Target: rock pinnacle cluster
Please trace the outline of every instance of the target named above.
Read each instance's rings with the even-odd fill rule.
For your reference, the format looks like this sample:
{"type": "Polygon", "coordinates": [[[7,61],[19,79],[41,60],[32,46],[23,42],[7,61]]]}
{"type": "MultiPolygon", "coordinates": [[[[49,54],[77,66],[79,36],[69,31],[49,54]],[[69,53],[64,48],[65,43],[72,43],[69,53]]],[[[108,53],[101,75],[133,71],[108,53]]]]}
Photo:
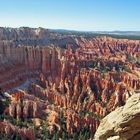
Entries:
{"type": "Polygon", "coordinates": [[[0,28],[0,104],[1,108],[0,113],[0,139],[6,138],[12,140],[18,139],[25,140],[65,140],[69,139],[76,140],[89,140],[93,139],[102,140],[109,140],[109,136],[118,140],[129,139],[133,139],[135,134],[140,133],[140,125],[133,123],[134,119],[139,123],[139,119],[138,118],[140,113],[137,99],[140,92],[140,40],[118,39],[106,36],[96,37],[90,37],[74,35],[67,35],[40,28],[35,29],[24,27],[22,28],[0,28]],[[122,125],[127,125],[123,129],[122,125]],[[117,114],[119,120],[116,119],[117,114]]]}

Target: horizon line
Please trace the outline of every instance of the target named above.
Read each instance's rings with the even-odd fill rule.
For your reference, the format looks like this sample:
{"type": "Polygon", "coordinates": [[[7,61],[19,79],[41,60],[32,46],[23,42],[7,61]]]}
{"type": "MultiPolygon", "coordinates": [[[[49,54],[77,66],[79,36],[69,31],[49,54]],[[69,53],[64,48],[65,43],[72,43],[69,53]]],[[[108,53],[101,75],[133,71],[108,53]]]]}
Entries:
{"type": "Polygon", "coordinates": [[[14,28],[12,29],[21,28],[29,28],[36,29],[41,28],[51,30],[62,30],[67,31],[82,32],[140,32],[140,30],[121,30],[117,29],[111,30],[88,30],[80,29],[82,30],[78,29],[79,30],[75,29],[63,28],[53,28],[38,26],[34,27],[30,26],[19,26],[15,27],[9,26],[0,26],[0,28],[14,28]]]}

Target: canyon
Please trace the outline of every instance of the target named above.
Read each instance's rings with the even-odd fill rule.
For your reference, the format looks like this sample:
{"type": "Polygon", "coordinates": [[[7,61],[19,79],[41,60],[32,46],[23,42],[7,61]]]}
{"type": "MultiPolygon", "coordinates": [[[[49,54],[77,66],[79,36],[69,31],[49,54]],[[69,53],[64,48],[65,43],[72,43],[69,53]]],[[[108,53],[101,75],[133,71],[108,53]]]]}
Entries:
{"type": "MultiPolygon", "coordinates": [[[[33,28],[23,27],[21,28],[0,28],[0,99],[2,100],[0,103],[5,108],[1,111],[0,122],[1,126],[0,130],[1,138],[6,137],[12,139],[18,138],[24,140],[28,139],[33,140],[38,139],[42,140],[51,139],[57,140],[58,139],[85,139],[83,140],[93,139],[102,119],[117,108],[124,106],[131,97],[140,92],[140,40],[118,39],[106,36],[96,37],[88,37],[80,35],[67,35],[41,28],[33,28]],[[25,82],[29,82],[26,86],[22,86],[25,82]],[[8,98],[4,96],[4,93],[8,93],[8,98]]],[[[108,137],[102,139],[106,140],[108,137]]]]}

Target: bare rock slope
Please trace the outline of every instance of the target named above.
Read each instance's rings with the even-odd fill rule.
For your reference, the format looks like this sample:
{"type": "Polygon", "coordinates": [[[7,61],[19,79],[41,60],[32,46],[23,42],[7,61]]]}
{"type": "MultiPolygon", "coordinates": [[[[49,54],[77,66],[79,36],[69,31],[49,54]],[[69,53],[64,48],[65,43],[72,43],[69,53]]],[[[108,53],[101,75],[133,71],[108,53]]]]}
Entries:
{"type": "Polygon", "coordinates": [[[95,136],[95,140],[139,140],[140,138],[140,94],[135,94],[129,98],[124,106],[122,107],[117,108],[116,110],[112,112],[103,119],[100,124],[96,132],[95,136]]]}

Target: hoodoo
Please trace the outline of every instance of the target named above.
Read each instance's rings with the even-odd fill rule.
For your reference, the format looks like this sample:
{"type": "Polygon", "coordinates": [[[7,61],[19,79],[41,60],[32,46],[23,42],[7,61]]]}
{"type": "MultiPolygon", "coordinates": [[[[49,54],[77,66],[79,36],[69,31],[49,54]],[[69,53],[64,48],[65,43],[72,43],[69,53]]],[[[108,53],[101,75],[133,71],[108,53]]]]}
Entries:
{"type": "Polygon", "coordinates": [[[41,28],[35,29],[22,27],[24,28],[0,28],[0,102],[1,107],[0,122],[1,126],[0,131],[0,139],[6,138],[14,139],[18,137],[20,138],[32,140],[41,139],[41,140],[61,138],[62,139],[93,139],[96,131],[95,139],[104,140],[110,137],[115,137],[125,139],[131,139],[139,134],[139,130],[132,131],[129,129],[139,128],[138,123],[135,124],[134,119],[138,120],[139,109],[138,108],[138,103],[140,88],[140,41],[136,40],[122,39],[117,39],[105,36],[99,37],[87,37],[80,35],[68,35],[41,28]],[[4,92],[8,92],[9,96],[5,96],[4,92]],[[117,115],[121,119],[117,120],[117,115]],[[136,116],[130,116],[134,114],[136,116]]]}

